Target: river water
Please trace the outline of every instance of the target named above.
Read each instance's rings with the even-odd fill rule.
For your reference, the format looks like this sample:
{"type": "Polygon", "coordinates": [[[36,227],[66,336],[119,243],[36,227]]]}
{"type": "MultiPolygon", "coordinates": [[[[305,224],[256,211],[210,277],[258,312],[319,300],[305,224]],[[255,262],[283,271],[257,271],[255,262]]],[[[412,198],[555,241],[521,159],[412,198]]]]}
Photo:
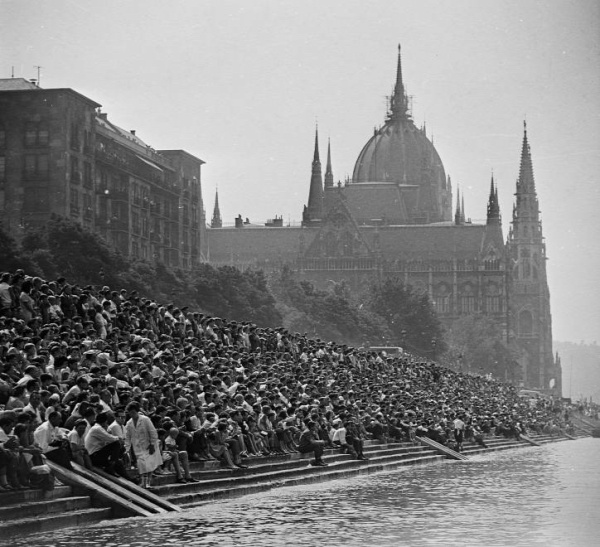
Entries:
{"type": "Polygon", "coordinates": [[[319,484],[284,488],[228,501],[216,502],[183,512],[150,518],[112,521],[81,529],[71,529],[9,542],[15,546],[73,546],[88,545],[108,547],[169,546],[348,546],[497,546],[600,547],[600,439],[587,438],[547,445],[476,456],[465,462],[448,461],[438,464],[403,468],[397,471],[319,484]]]}

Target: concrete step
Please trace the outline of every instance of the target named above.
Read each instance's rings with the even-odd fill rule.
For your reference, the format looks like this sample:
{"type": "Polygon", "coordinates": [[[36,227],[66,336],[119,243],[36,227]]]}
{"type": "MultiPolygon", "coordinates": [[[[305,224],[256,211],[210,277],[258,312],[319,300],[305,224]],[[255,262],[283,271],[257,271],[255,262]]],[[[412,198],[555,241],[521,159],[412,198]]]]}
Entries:
{"type": "Polygon", "coordinates": [[[54,499],[24,502],[8,505],[0,506],[0,521],[7,521],[11,519],[20,519],[69,511],[69,512],[89,508],[91,505],[91,500],[89,496],[73,496],[54,499]]]}
{"type": "MultiPolygon", "coordinates": [[[[248,458],[244,458],[244,463],[249,466],[258,465],[268,462],[285,462],[291,459],[308,458],[311,456],[295,453],[291,454],[260,456],[253,456],[248,458]]],[[[407,449],[414,446],[410,443],[383,443],[379,441],[367,440],[364,445],[364,450],[365,454],[385,448],[399,448],[401,447],[407,449]]],[[[190,462],[190,469],[192,473],[210,471],[210,470],[217,471],[222,469],[220,462],[216,460],[208,460],[210,461],[190,462]]],[[[338,453],[338,449],[325,450],[325,456],[332,455],[338,453]]]]}
{"type": "MultiPolygon", "coordinates": [[[[271,474],[284,470],[306,467],[312,458],[312,454],[292,454],[275,461],[267,459],[261,460],[260,458],[243,460],[250,466],[246,469],[232,469],[220,468],[198,472],[192,471],[192,476],[200,481],[202,486],[215,480],[237,480],[246,476],[251,476],[265,474],[271,474]]],[[[430,453],[423,447],[419,447],[395,445],[387,445],[387,447],[376,451],[365,451],[365,455],[369,458],[387,456],[400,458],[430,453]]],[[[157,493],[163,494],[162,486],[168,486],[183,490],[197,488],[198,484],[176,484],[174,472],[153,478],[153,484],[157,489],[157,493]]],[[[329,450],[324,455],[324,460],[328,463],[343,461],[357,461],[347,454],[340,454],[339,450],[329,450]]]]}
{"type": "Polygon", "coordinates": [[[68,497],[72,495],[72,489],[68,486],[56,486],[51,492],[45,492],[39,489],[31,489],[7,492],[0,493],[0,506],[10,505],[45,500],[50,500],[64,497],[68,497]]]}
{"type": "Polygon", "coordinates": [[[384,458],[380,461],[361,462],[352,460],[345,465],[341,463],[334,464],[324,468],[308,466],[291,471],[287,476],[279,478],[271,477],[261,477],[257,482],[236,484],[228,488],[222,487],[185,493],[177,495],[169,495],[168,500],[185,508],[200,505],[214,500],[232,498],[268,490],[279,487],[321,482],[354,476],[371,474],[376,472],[393,470],[403,466],[416,465],[422,465],[443,460],[442,456],[432,454],[403,459],[393,458],[388,459],[384,458]]]}
{"type": "MultiPolygon", "coordinates": [[[[267,465],[261,469],[255,468],[231,470],[223,470],[231,474],[224,473],[212,478],[204,480],[202,474],[200,483],[179,484],[175,483],[156,485],[154,491],[159,495],[166,497],[171,501],[171,496],[178,495],[183,493],[209,490],[219,488],[229,488],[238,484],[247,484],[259,482],[267,479],[271,481],[283,480],[297,473],[305,474],[310,471],[319,472],[324,468],[316,468],[309,465],[309,458],[304,460],[288,461],[286,465],[271,466],[267,465]]],[[[335,458],[324,458],[330,468],[343,469],[377,465],[382,463],[399,462],[421,456],[427,456],[432,453],[420,450],[413,452],[397,452],[392,450],[371,454],[369,461],[354,460],[347,455],[339,455],[335,458]]]]}
{"type": "Polygon", "coordinates": [[[87,508],[64,513],[39,517],[33,517],[10,520],[6,522],[0,522],[0,536],[4,542],[15,536],[32,534],[71,527],[80,526],[99,522],[112,517],[112,512],[110,508],[87,508]]]}
{"type": "MultiPolygon", "coordinates": [[[[212,464],[206,467],[196,466],[190,466],[193,477],[204,481],[218,478],[243,476],[248,474],[267,473],[280,469],[305,466],[314,455],[293,453],[284,456],[247,458],[243,460],[249,469],[228,469],[221,467],[220,462],[206,462],[212,464]]],[[[378,446],[377,450],[372,446],[365,449],[364,453],[368,457],[373,454],[380,453],[393,454],[418,453],[425,452],[425,448],[410,445],[390,444],[378,446]]],[[[328,461],[334,461],[351,459],[350,455],[340,453],[339,449],[325,451],[324,458],[328,461]]],[[[165,475],[153,478],[153,485],[158,486],[175,483],[175,475],[172,471],[165,475]]]]}

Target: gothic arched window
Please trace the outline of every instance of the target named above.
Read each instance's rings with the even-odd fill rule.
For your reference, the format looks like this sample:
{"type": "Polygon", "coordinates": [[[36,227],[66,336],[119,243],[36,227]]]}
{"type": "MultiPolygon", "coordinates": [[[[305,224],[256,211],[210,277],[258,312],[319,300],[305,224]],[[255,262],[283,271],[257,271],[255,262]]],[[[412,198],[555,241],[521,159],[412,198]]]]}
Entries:
{"type": "Polygon", "coordinates": [[[533,334],[533,317],[531,311],[525,310],[520,312],[519,317],[519,333],[527,335],[533,334]]]}

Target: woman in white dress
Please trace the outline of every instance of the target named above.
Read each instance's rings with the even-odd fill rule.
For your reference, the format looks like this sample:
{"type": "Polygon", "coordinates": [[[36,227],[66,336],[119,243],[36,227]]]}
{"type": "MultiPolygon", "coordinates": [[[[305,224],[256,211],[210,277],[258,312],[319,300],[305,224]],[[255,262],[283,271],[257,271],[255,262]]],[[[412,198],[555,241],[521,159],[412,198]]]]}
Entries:
{"type": "Polygon", "coordinates": [[[130,417],[125,427],[125,448],[127,452],[132,448],[136,458],[141,480],[141,486],[144,488],[149,488],[152,474],[163,462],[159,448],[157,432],[150,418],[139,413],[140,407],[137,402],[132,402],[127,405],[126,411],[130,417]]]}

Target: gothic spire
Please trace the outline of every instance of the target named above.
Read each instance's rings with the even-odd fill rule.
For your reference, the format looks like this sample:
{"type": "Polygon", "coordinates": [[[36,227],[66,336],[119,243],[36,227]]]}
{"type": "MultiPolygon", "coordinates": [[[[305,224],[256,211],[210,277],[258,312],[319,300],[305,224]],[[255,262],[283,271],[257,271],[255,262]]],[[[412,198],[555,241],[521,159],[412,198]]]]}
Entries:
{"type": "Polygon", "coordinates": [[[461,211],[460,191],[460,187],[458,185],[457,190],[457,196],[456,205],[455,218],[454,216],[455,221],[455,225],[459,225],[462,223],[460,219],[465,217],[461,211]]]}
{"type": "Polygon", "coordinates": [[[403,82],[401,58],[401,47],[399,43],[398,48],[398,56],[396,81],[393,94],[391,98],[390,113],[389,118],[393,121],[397,121],[408,117],[407,113],[408,109],[407,98],[403,82]]]}
{"type": "Polygon", "coordinates": [[[308,203],[306,211],[308,221],[322,218],[323,200],[323,182],[320,159],[319,153],[318,134],[318,125],[315,132],[315,146],[312,166],[312,170],[308,203]]]}
{"type": "Polygon", "coordinates": [[[324,181],[325,188],[333,187],[334,183],[331,161],[331,153],[330,140],[328,140],[327,161],[325,174],[324,181]]]}
{"type": "Polygon", "coordinates": [[[218,188],[215,195],[215,201],[213,214],[211,222],[211,228],[222,228],[222,220],[219,206],[218,193],[218,188]]]}
{"type": "Polygon", "coordinates": [[[530,147],[528,142],[526,121],[524,121],[524,130],[521,155],[519,178],[517,184],[517,192],[535,194],[535,184],[532,164],[530,147]]]}
{"type": "Polygon", "coordinates": [[[492,174],[491,181],[490,193],[488,201],[487,210],[487,223],[488,225],[496,223],[499,223],[501,218],[498,198],[497,187],[494,182],[493,172],[492,174]]]}
{"type": "Polygon", "coordinates": [[[460,220],[461,218],[461,224],[464,224],[465,222],[465,211],[464,196],[464,192],[463,195],[461,197],[461,215],[460,220]]]}
{"type": "Polygon", "coordinates": [[[516,203],[513,212],[513,221],[515,237],[523,237],[526,232],[530,234],[534,233],[541,237],[541,225],[539,217],[539,207],[534,179],[530,146],[528,140],[526,121],[524,124],[524,131],[521,154],[519,175],[516,186],[516,203]]]}
{"type": "Polygon", "coordinates": [[[318,162],[320,168],[319,144],[318,141],[318,126],[317,124],[315,131],[315,143],[313,161],[313,168],[316,162],[317,164],[318,162]]]}

